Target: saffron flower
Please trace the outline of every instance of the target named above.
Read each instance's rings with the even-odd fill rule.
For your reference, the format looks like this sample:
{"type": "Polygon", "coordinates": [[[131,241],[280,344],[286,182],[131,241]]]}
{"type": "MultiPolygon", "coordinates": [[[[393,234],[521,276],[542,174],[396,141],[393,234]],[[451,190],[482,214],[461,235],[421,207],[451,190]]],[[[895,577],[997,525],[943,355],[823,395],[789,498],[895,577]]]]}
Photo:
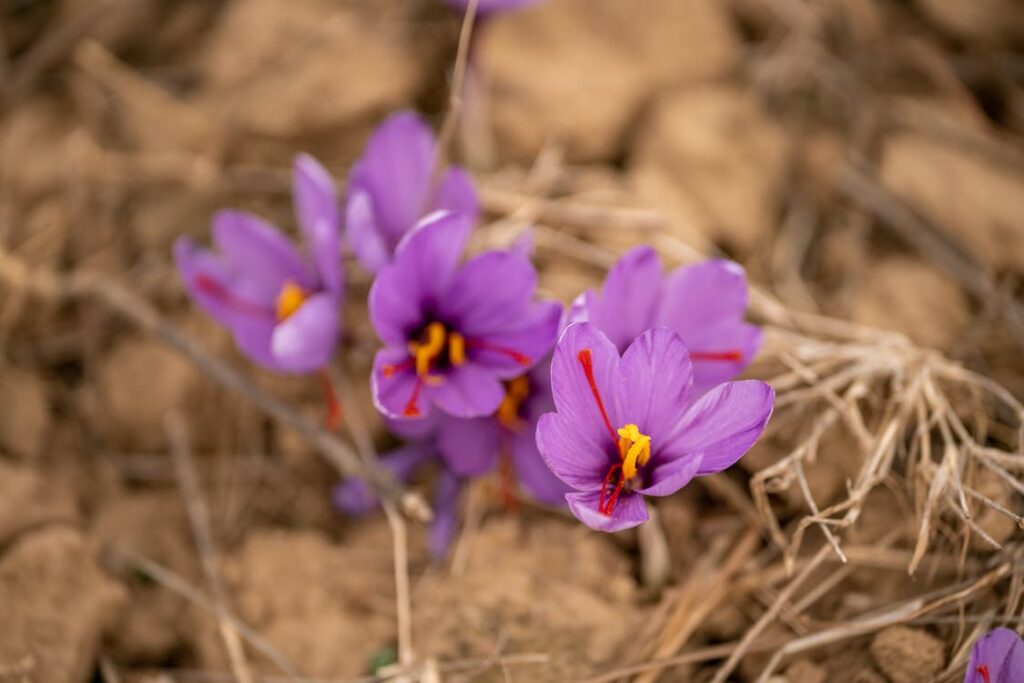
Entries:
{"type": "Polygon", "coordinates": [[[537,444],[543,458],[554,474],[575,490],[565,495],[573,515],[594,529],[611,532],[636,526],[649,519],[643,496],[665,496],[677,492],[694,477],[716,473],[734,464],[753,444],[765,428],[774,406],[774,391],[765,383],[753,380],[720,384],[699,397],[693,390],[693,367],[680,335],[663,327],[645,331],[621,355],[609,338],[589,322],[569,325],[556,346],[551,368],[553,397],[556,411],[541,416],[537,429],[537,444]]]}
{"type": "Polygon", "coordinates": [[[1016,683],[1024,680],[1024,643],[1016,632],[1007,628],[997,628],[981,637],[974,645],[964,680],[965,683],[1016,683]]]}
{"type": "Polygon", "coordinates": [[[333,182],[327,171],[309,155],[300,155],[294,163],[293,198],[297,219],[309,253],[302,254],[279,230],[259,217],[230,209],[216,213],[212,225],[214,252],[199,248],[187,237],[179,238],[174,247],[176,263],[188,293],[200,308],[231,331],[240,350],[258,365],[278,372],[306,374],[324,367],[333,355],[340,333],[339,308],[344,286],[340,260],[340,241],[338,207],[333,182]]]}
{"type": "MultiPolygon", "coordinates": [[[[397,481],[407,482],[421,469],[433,462],[441,464],[437,474],[433,509],[434,515],[428,531],[428,548],[435,561],[444,558],[458,528],[458,503],[463,483],[451,470],[445,467],[433,439],[425,439],[408,444],[388,453],[382,454],[377,463],[379,467],[389,471],[397,481]]],[[[379,497],[364,480],[354,477],[335,487],[332,500],[338,509],[351,516],[361,516],[372,512],[379,503],[379,497]]]]}
{"type": "Polygon", "coordinates": [[[385,346],[376,356],[370,382],[376,407],[388,418],[404,420],[431,418],[435,408],[451,416],[469,418],[489,416],[497,410],[507,394],[503,382],[523,374],[548,352],[559,323],[562,307],[556,302],[535,302],[536,272],[522,249],[485,252],[460,265],[460,257],[470,230],[470,219],[462,213],[440,212],[427,217],[399,243],[393,261],[379,272],[369,292],[369,318],[385,346]]]}
{"type": "Polygon", "coordinates": [[[689,350],[697,393],[702,393],[716,384],[733,378],[745,369],[756,355],[763,341],[760,327],[744,322],[743,318],[747,305],[747,282],[742,266],[726,260],[711,260],[677,269],[665,276],[657,254],[649,246],[640,246],[626,253],[610,270],[600,292],[588,291],[576,299],[571,316],[573,322],[589,321],[606,334],[621,352],[648,328],[665,327],[677,332],[689,350]]]}
{"type": "Polygon", "coordinates": [[[349,177],[345,208],[345,221],[348,242],[362,265],[373,274],[391,260],[395,248],[406,233],[424,216],[437,210],[447,210],[464,213],[474,223],[479,213],[479,203],[471,177],[461,168],[449,167],[438,178],[434,177],[437,147],[433,134],[425,122],[412,112],[399,112],[388,117],[371,136],[363,156],[352,168],[349,177]]]}

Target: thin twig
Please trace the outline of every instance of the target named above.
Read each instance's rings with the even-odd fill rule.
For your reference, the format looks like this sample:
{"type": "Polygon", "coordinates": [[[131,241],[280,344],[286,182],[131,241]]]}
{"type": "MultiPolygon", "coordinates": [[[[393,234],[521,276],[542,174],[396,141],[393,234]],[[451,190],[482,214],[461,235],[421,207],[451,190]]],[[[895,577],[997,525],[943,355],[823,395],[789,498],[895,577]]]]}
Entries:
{"type": "Polygon", "coordinates": [[[463,95],[473,32],[478,10],[479,0],[469,0],[466,8],[460,33],[450,92],[447,112],[438,135],[432,179],[435,185],[439,182],[449,157],[449,149],[459,122],[464,102],[463,95]]]}
{"type": "Polygon", "coordinates": [[[253,679],[238,633],[228,617],[227,597],[218,568],[217,554],[210,527],[208,510],[199,486],[198,478],[193,465],[186,426],[180,415],[172,413],[165,420],[165,428],[169,439],[172,458],[196,545],[199,553],[203,571],[212,596],[212,602],[219,629],[232,670],[239,683],[252,683],[253,679]]]}

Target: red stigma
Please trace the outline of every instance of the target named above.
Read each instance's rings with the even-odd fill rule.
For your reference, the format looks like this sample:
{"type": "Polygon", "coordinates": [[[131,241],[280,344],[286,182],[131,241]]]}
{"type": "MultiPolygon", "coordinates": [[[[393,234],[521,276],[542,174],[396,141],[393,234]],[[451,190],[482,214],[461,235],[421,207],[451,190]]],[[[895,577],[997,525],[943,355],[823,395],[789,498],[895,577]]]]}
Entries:
{"type": "Polygon", "coordinates": [[[325,425],[330,430],[335,430],[339,425],[342,412],[341,405],[337,397],[329,372],[325,370],[321,374],[321,378],[325,404],[326,408],[325,425]]]}
{"type": "Polygon", "coordinates": [[[976,671],[982,676],[984,683],[991,683],[989,669],[987,665],[980,665],[976,667],[976,671]]]}
{"type": "Polygon", "coordinates": [[[513,514],[519,510],[519,501],[516,495],[516,480],[511,459],[508,454],[507,449],[503,449],[500,458],[499,464],[501,483],[501,496],[503,505],[506,511],[513,514]]]}
{"type": "Polygon", "coordinates": [[[466,344],[467,348],[472,348],[499,353],[508,356],[517,363],[524,366],[528,366],[532,364],[532,360],[529,356],[510,348],[492,343],[484,340],[474,339],[467,339],[466,344]]]}
{"type": "Polygon", "coordinates": [[[417,377],[416,383],[414,387],[413,392],[403,411],[403,416],[408,417],[419,417],[421,413],[418,407],[418,400],[423,384],[423,378],[417,377]]]}
{"type": "Polygon", "coordinates": [[[590,349],[582,349],[578,354],[578,359],[581,364],[590,388],[597,404],[606,427],[616,447],[618,446],[618,438],[608,416],[597,386],[594,374],[591,351],[590,349]]]}
{"type": "Polygon", "coordinates": [[[621,463],[614,463],[609,469],[603,481],[599,499],[598,511],[607,516],[611,516],[624,486],[625,480],[621,475],[622,466],[621,463]],[[619,474],[619,481],[612,487],[612,481],[617,471],[619,474]]]}
{"type": "Polygon", "coordinates": [[[399,372],[401,372],[412,368],[415,362],[414,358],[410,357],[397,364],[385,364],[382,368],[382,376],[385,378],[390,378],[399,372]]]}
{"type": "Polygon", "coordinates": [[[690,356],[691,360],[700,361],[712,361],[741,362],[743,359],[743,353],[739,350],[729,350],[720,352],[710,351],[694,351],[690,352],[690,356]]]}
{"type": "Polygon", "coordinates": [[[221,303],[237,312],[248,315],[263,316],[273,316],[274,312],[266,307],[238,297],[220,282],[205,274],[198,274],[194,280],[195,286],[204,293],[216,299],[221,303]]]}

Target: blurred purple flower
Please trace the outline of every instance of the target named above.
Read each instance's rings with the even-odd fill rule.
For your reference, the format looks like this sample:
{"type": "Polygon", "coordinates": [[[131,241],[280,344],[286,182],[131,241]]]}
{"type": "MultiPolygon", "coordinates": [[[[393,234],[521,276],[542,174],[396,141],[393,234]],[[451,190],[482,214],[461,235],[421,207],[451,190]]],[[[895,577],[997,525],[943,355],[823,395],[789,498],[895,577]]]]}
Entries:
{"type": "Polygon", "coordinates": [[[556,302],[535,302],[536,272],[522,249],[485,252],[460,265],[459,260],[470,230],[471,220],[463,214],[439,212],[424,219],[399,244],[393,261],[380,271],[369,293],[369,314],[376,332],[386,345],[376,356],[370,384],[375,403],[382,415],[399,420],[431,418],[435,407],[451,416],[466,418],[484,417],[495,413],[507,394],[503,382],[523,374],[550,350],[559,322],[562,306],[556,302]]]}
{"type": "Polygon", "coordinates": [[[304,257],[276,227],[253,215],[237,211],[220,211],[212,221],[213,241],[217,251],[201,250],[188,237],[179,238],[174,247],[176,263],[188,293],[200,308],[231,331],[239,348],[257,364],[277,372],[308,373],[321,368],[331,360],[340,332],[339,308],[344,286],[341,268],[338,207],[333,182],[326,170],[309,155],[300,155],[294,163],[293,196],[297,218],[309,252],[304,257]]]}
{"type": "Polygon", "coordinates": [[[570,489],[550,472],[537,450],[535,434],[537,421],[541,415],[554,409],[550,386],[550,358],[547,358],[528,372],[504,382],[505,395],[496,412],[491,416],[472,418],[451,417],[436,410],[434,419],[427,421],[434,423],[438,449],[448,468],[457,475],[465,478],[482,476],[502,466],[502,475],[509,487],[504,493],[511,496],[514,478],[524,492],[537,501],[551,505],[564,504],[564,496],[570,489]]]}
{"type": "MultiPolygon", "coordinates": [[[[524,8],[536,4],[540,0],[479,0],[477,7],[478,14],[483,15],[503,11],[524,8]]],[[[470,0],[444,0],[449,5],[458,9],[467,10],[470,0]]]]}
{"type": "Polygon", "coordinates": [[[757,354],[762,342],[761,328],[743,321],[747,303],[747,282],[742,266],[726,260],[710,260],[676,269],[665,277],[656,252],[648,246],[640,246],[626,253],[610,270],[600,292],[587,291],[574,302],[571,318],[573,322],[589,321],[606,334],[621,352],[648,328],[665,327],[677,332],[690,352],[696,392],[701,394],[716,384],[733,378],[745,369],[757,354]]]}
{"type": "Polygon", "coordinates": [[[414,112],[401,112],[389,116],[371,136],[363,156],[350,171],[345,208],[345,219],[348,242],[364,267],[371,272],[376,272],[391,260],[395,248],[406,233],[424,216],[436,210],[448,210],[464,213],[475,224],[479,211],[478,198],[471,178],[462,168],[450,167],[435,181],[433,176],[436,159],[436,142],[430,129],[414,112]]]}
{"type": "Polygon", "coordinates": [[[1024,680],[1024,643],[1016,632],[1007,628],[997,628],[978,639],[973,648],[963,683],[1016,683],[1024,680]]]}
{"type": "MultiPolygon", "coordinates": [[[[441,465],[437,475],[433,510],[434,516],[428,531],[428,547],[435,560],[443,559],[458,529],[458,502],[462,487],[462,481],[446,467],[437,450],[435,439],[430,439],[411,443],[383,455],[377,461],[378,466],[389,471],[398,481],[406,482],[414,476],[418,470],[432,462],[437,462],[441,465]]],[[[372,512],[379,504],[378,495],[361,479],[353,477],[336,486],[333,493],[333,501],[336,507],[344,513],[353,516],[361,516],[372,512]]]]}
{"type": "Polygon", "coordinates": [[[693,477],[716,473],[734,464],[761,435],[773,410],[774,392],[767,384],[757,381],[727,382],[698,397],[693,390],[693,371],[686,348],[677,332],[663,328],[645,331],[621,356],[612,342],[591,323],[570,324],[558,343],[551,366],[553,398],[557,411],[541,416],[537,429],[537,446],[550,469],[575,491],[565,495],[572,513],[593,529],[612,532],[636,526],[649,518],[643,496],[668,496],[686,485],[693,477]]]}

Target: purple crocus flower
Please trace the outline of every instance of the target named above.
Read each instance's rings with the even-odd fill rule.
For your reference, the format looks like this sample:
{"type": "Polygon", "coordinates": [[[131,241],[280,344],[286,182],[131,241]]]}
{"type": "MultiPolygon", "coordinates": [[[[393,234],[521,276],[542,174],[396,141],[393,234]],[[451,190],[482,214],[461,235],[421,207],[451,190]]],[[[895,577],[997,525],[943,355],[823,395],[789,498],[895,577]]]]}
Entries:
{"type": "Polygon", "coordinates": [[[393,261],[379,272],[368,295],[371,322],[386,346],[376,356],[370,383],[377,409],[387,417],[402,420],[430,418],[435,407],[451,416],[469,418],[489,416],[497,410],[507,394],[503,382],[523,374],[548,352],[560,320],[561,306],[556,302],[535,302],[536,272],[522,249],[485,252],[460,265],[459,260],[470,230],[470,219],[463,214],[440,212],[427,217],[398,244],[393,261]]]}
{"type": "Polygon", "coordinates": [[[648,328],[665,327],[678,332],[689,350],[697,393],[702,393],[716,384],[733,378],[745,369],[757,354],[762,342],[762,333],[759,327],[744,322],[743,318],[747,305],[747,281],[741,265],[725,260],[710,260],[676,269],[665,277],[656,252],[648,246],[639,246],[626,253],[610,270],[600,292],[589,291],[581,295],[574,304],[571,318],[573,322],[589,321],[606,334],[621,352],[648,328]]]}
{"type": "Polygon", "coordinates": [[[464,170],[451,166],[438,178],[434,177],[437,149],[431,129],[413,112],[399,112],[388,117],[371,136],[363,156],[353,167],[349,176],[345,210],[345,219],[348,242],[364,267],[374,273],[391,260],[393,252],[402,238],[422,217],[436,210],[448,210],[465,213],[474,223],[479,213],[479,204],[472,180],[464,170]]]}
{"type": "MultiPolygon", "coordinates": [[[[428,531],[428,548],[435,560],[443,559],[458,529],[458,502],[464,482],[445,466],[432,438],[408,444],[388,453],[382,454],[377,463],[379,467],[391,472],[397,481],[406,482],[414,476],[418,470],[433,462],[440,464],[437,475],[433,509],[434,515],[428,531]]],[[[333,500],[336,507],[350,516],[362,516],[374,510],[379,504],[379,497],[364,480],[353,477],[334,488],[333,500]]]]}
{"type": "Polygon", "coordinates": [[[257,216],[237,211],[222,211],[214,216],[212,228],[215,252],[198,248],[188,237],[179,238],[174,247],[176,263],[188,293],[200,308],[231,331],[240,350],[259,365],[278,372],[309,373],[321,368],[330,361],[340,334],[339,308],[344,286],[340,260],[340,242],[338,209],[333,182],[326,170],[309,155],[299,155],[294,164],[293,197],[298,222],[310,253],[303,256],[277,228],[257,216]]]}
{"type": "Polygon", "coordinates": [[[974,645],[963,683],[1016,683],[1024,680],[1024,643],[1016,632],[1007,628],[997,628],[981,637],[974,645]]]}
{"type": "Polygon", "coordinates": [[[543,458],[554,474],[575,490],[565,496],[574,515],[591,528],[609,532],[633,527],[647,520],[648,513],[642,496],[667,496],[679,490],[694,477],[716,473],[734,464],[753,444],[765,428],[774,406],[774,392],[769,385],[755,380],[720,384],[699,397],[693,390],[693,367],[680,335],[664,327],[646,331],[629,346],[621,357],[613,342],[591,323],[569,325],[556,346],[551,368],[553,397],[557,412],[543,414],[537,427],[537,444],[543,458]]]}

